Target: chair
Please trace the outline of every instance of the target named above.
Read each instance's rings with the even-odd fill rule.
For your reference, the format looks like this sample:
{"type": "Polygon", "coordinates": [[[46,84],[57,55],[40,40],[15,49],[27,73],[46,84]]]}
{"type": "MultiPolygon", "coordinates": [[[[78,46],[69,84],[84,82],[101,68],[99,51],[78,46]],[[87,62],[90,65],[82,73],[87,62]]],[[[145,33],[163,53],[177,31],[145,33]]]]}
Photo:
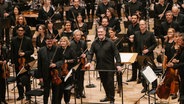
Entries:
{"type": "MultiPolygon", "coordinates": [[[[14,83],[16,83],[16,77],[12,76],[10,76],[10,77],[6,79],[7,94],[8,99],[9,101],[9,86],[7,85],[14,83]]],[[[14,87],[15,87],[15,86],[14,85],[14,87]]],[[[14,91],[14,88],[13,89],[14,91]]],[[[14,93],[14,95],[15,95],[15,94],[14,93]]],[[[15,96],[14,97],[15,99],[15,96]]]]}

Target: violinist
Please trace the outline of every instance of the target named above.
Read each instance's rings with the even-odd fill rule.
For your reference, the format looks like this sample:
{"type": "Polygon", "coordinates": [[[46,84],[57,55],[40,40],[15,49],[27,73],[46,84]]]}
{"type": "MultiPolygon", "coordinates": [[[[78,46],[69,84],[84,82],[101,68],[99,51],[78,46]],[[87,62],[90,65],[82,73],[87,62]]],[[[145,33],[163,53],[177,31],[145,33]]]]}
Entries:
{"type": "Polygon", "coordinates": [[[61,36],[64,36],[69,37],[67,38],[71,41],[73,38],[73,32],[71,27],[72,25],[70,21],[66,21],[64,24],[64,30],[61,34],[61,36]]]}
{"type": "MultiPolygon", "coordinates": [[[[46,37],[47,33],[46,26],[44,25],[39,25],[38,28],[38,33],[37,31],[38,35],[36,38],[36,48],[38,49],[44,46],[46,46],[46,37]]],[[[35,31],[35,33],[36,33],[36,32],[35,31]]]]}
{"type": "Polygon", "coordinates": [[[61,100],[64,94],[64,98],[65,104],[69,104],[70,100],[71,92],[71,87],[73,84],[73,80],[72,76],[68,78],[66,82],[64,82],[64,79],[65,77],[72,68],[76,64],[77,60],[76,52],[71,48],[69,39],[65,36],[63,36],[62,38],[61,36],[60,42],[61,48],[62,46],[61,52],[62,50],[64,61],[64,65],[63,63],[61,71],[62,77],[62,83],[60,89],[61,92],[60,93],[59,99],[61,100]]]}
{"type": "MultiPolygon", "coordinates": [[[[138,55],[138,56],[146,58],[146,57],[150,59],[151,62],[150,62],[154,68],[156,67],[154,62],[153,61],[154,57],[153,55],[153,51],[155,48],[157,44],[156,45],[156,40],[153,34],[152,32],[151,34],[151,32],[147,30],[147,25],[145,20],[140,20],[139,25],[140,31],[136,31],[134,35],[134,43],[133,45],[136,53],[137,51],[138,55]]],[[[147,86],[146,81],[142,75],[141,81],[142,81],[143,88],[144,87],[141,92],[142,93],[146,92],[147,90],[148,84],[147,86]]],[[[157,84],[156,80],[155,80],[152,85],[152,88],[150,93],[153,92],[151,93],[155,93],[157,85],[157,84]]],[[[140,59],[137,58],[138,62],[140,59]]],[[[142,66],[144,65],[140,65],[138,66],[142,66]]],[[[144,64],[146,64],[145,62],[144,64]]],[[[139,69],[141,69],[140,67],[139,69]]]]}
{"type": "MultiPolygon", "coordinates": [[[[25,36],[25,29],[24,25],[18,25],[17,28],[17,33],[18,35],[14,37],[13,37],[11,45],[11,58],[12,58],[11,60],[14,65],[15,63],[15,69],[17,77],[16,80],[17,80],[17,84],[19,96],[17,99],[18,100],[22,100],[24,97],[24,85],[26,88],[26,92],[30,91],[31,89],[30,80],[29,69],[29,65],[28,67],[27,63],[30,62],[31,55],[33,54],[34,50],[32,43],[32,41],[29,37],[25,36]],[[26,68],[24,69],[28,70],[24,73],[22,73],[18,75],[17,74],[21,72],[23,66],[24,67],[26,68]],[[19,60],[24,60],[22,61],[19,60]]],[[[30,96],[26,96],[26,99],[29,100],[30,100],[30,96]]]]}
{"type": "Polygon", "coordinates": [[[178,69],[178,71],[180,79],[179,86],[180,84],[179,91],[180,96],[179,100],[180,104],[183,104],[184,102],[184,69],[183,71],[184,65],[184,34],[180,34],[182,35],[178,37],[177,42],[180,48],[179,47],[179,52],[177,54],[176,58],[175,58],[170,62],[167,64],[167,67],[172,67],[170,68],[178,69]]]}
{"type": "Polygon", "coordinates": [[[40,82],[43,83],[44,94],[43,97],[44,104],[48,104],[48,98],[50,93],[50,89],[52,89],[52,104],[60,104],[59,95],[60,95],[59,93],[60,85],[62,82],[58,84],[54,84],[52,81],[52,78],[55,77],[58,79],[60,79],[61,75],[60,74],[61,70],[60,69],[63,62],[62,58],[63,59],[60,47],[54,46],[53,43],[53,39],[50,35],[46,35],[46,46],[41,47],[38,52],[38,70],[37,74],[39,79],[40,77],[40,82]],[[52,71],[55,70],[59,73],[56,75],[57,74],[52,74],[51,76],[51,71],[52,71]]]}
{"type": "Polygon", "coordinates": [[[5,71],[4,68],[3,64],[6,65],[6,61],[7,63],[6,58],[7,53],[6,53],[5,49],[1,48],[3,47],[2,41],[0,44],[0,84],[1,82],[0,91],[0,104],[9,104],[7,103],[6,102],[5,96],[6,98],[5,94],[6,96],[6,82],[5,84],[6,80],[5,82],[6,78],[4,78],[4,74],[7,74],[5,73],[6,69],[5,71]]]}
{"type": "MultiPolygon", "coordinates": [[[[86,52],[87,46],[86,42],[83,40],[81,40],[81,36],[82,32],[80,30],[76,30],[73,32],[74,38],[71,42],[71,46],[74,50],[76,53],[78,59],[78,63],[79,62],[83,63],[81,61],[81,58],[86,58],[86,54],[87,54],[86,52]]],[[[82,98],[80,97],[84,98],[86,97],[83,92],[84,90],[84,72],[86,71],[81,71],[82,69],[83,64],[80,64],[75,73],[76,79],[75,77],[76,81],[76,90],[75,88],[76,94],[76,98],[82,98]]]]}

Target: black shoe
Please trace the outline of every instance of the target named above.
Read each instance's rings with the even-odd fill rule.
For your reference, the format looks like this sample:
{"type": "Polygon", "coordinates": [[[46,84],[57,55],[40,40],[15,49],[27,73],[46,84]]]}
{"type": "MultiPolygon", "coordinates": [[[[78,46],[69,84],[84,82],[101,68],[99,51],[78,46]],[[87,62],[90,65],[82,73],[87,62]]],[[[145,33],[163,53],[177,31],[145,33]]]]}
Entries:
{"type": "Polygon", "coordinates": [[[26,96],[26,99],[27,101],[32,99],[31,98],[29,95],[27,98],[26,96]]]}
{"type": "Polygon", "coordinates": [[[82,98],[86,98],[86,97],[83,93],[81,96],[82,98]]]}
{"type": "Polygon", "coordinates": [[[177,98],[177,94],[173,94],[172,97],[172,99],[176,99],[177,98]]]}
{"type": "Polygon", "coordinates": [[[17,101],[21,100],[25,97],[22,96],[19,96],[17,99],[17,101]]]}
{"type": "Polygon", "coordinates": [[[141,79],[138,79],[137,82],[137,84],[140,84],[141,83],[141,79]]]}
{"type": "Polygon", "coordinates": [[[127,80],[127,82],[137,81],[135,80],[137,79],[130,78],[132,79],[127,80]]]}
{"type": "Polygon", "coordinates": [[[156,89],[151,89],[149,92],[149,94],[155,94],[156,93],[156,89]]]}
{"type": "Polygon", "coordinates": [[[105,98],[100,100],[100,102],[103,102],[110,101],[110,99],[106,97],[105,98]]]}
{"type": "Polygon", "coordinates": [[[114,101],[110,101],[110,104],[114,104],[114,101]]]}
{"type": "Polygon", "coordinates": [[[76,98],[79,99],[82,97],[78,94],[77,96],[76,94],[76,98]]]}
{"type": "Polygon", "coordinates": [[[148,90],[145,88],[143,89],[142,89],[141,93],[144,93],[148,90]]]}

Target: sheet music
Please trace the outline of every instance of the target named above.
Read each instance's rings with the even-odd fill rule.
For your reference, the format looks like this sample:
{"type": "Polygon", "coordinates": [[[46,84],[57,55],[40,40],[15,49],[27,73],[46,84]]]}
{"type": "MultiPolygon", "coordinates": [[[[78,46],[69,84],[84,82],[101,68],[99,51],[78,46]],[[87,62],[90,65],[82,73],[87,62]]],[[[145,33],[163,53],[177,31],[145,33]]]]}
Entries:
{"type": "Polygon", "coordinates": [[[155,74],[150,66],[148,66],[144,69],[143,70],[142,72],[145,77],[149,83],[151,83],[157,79],[157,78],[156,74],[155,74]]]}
{"type": "Polygon", "coordinates": [[[120,53],[121,62],[125,62],[123,63],[128,62],[130,62],[130,60],[133,56],[133,54],[131,53],[120,53]]]}

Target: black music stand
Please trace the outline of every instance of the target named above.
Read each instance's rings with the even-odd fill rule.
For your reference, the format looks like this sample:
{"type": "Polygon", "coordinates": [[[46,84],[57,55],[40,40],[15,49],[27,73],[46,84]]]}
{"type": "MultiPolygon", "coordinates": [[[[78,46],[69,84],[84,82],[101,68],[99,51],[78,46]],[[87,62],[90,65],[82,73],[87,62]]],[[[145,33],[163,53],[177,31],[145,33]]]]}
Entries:
{"type": "Polygon", "coordinates": [[[150,97],[152,98],[156,100],[156,98],[151,96],[150,95],[149,90],[149,84],[155,81],[157,78],[156,74],[155,74],[150,66],[145,66],[141,71],[141,72],[143,76],[146,80],[147,88],[147,90],[144,95],[143,95],[134,103],[136,104],[141,100],[139,99],[145,98],[143,97],[148,96],[148,104],[150,104],[150,97]]]}

